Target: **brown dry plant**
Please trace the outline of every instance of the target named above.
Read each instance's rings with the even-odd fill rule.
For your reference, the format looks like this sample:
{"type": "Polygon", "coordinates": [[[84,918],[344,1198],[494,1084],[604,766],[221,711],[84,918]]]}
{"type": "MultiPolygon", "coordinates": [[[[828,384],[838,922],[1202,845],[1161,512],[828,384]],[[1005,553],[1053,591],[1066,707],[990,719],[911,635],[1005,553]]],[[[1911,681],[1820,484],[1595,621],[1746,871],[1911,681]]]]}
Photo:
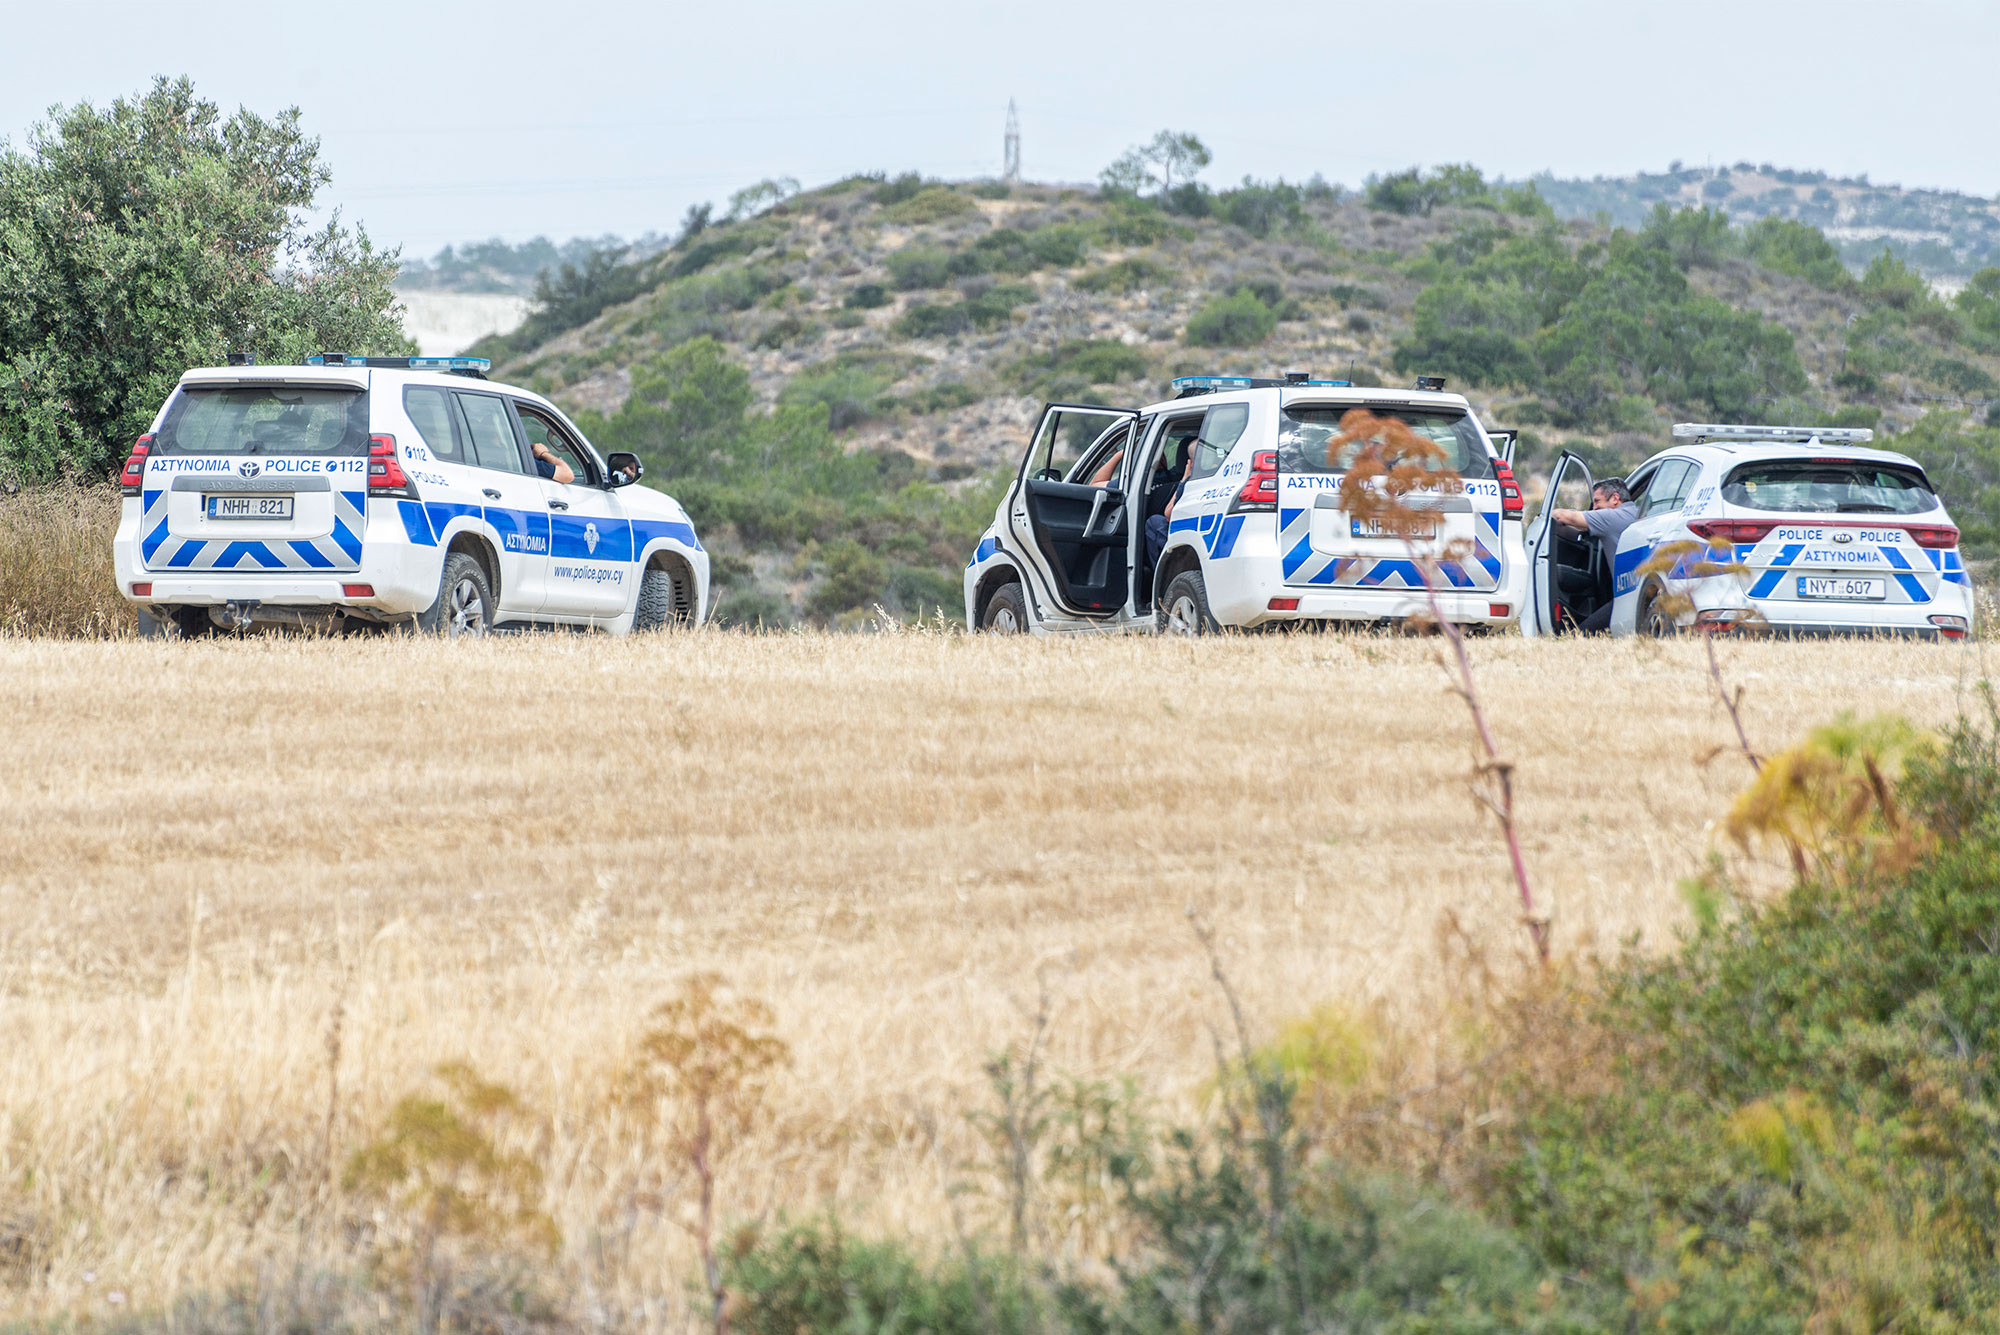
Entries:
{"type": "Polygon", "coordinates": [[[1439,561],[1462,561],[1470,558],[1469,544],[1450,544],[1438,554],[1418,550],[1418,539],[1435,531],[1437,513],[1426,501],[1463,493],[1463,479],[1446,464],[1443,449],[1396,418],[1355,409],[1342,416],[1340,432],[1327,445],[1329,459],[1351,451],[1353,455],[1340,484],[1340,505],[1352,517],[1402,541],[1421,577],[1432,627],[1445,638],[1452,656],[1445,668],[1454,674],[1454,688],[1468,709],[1479,748],[1471,790],[1476,800],[1493,814],[1501,828],[1521,906],[1522,919],[1538,959],[1546,966],[1550,957],[1550,918],[1537,910],[1516,821],[1514,790],[1515,764],[1501,755],[1479,692],[1462,630],[1442,614],[1437,587],[1439,561]]]}
{"type": "Polygon", "coordinates": [[[697,973],[684,980],[678,995],[657,1007],[620,1086],[619,1099],[640,1113],[643,1125],[663,1136],[665,1149],[694,1172],[699,1189],[695,1233],[714,1332],[725,1335],[728,1297],[715,1247],[718,1164],[741,1136],[750,1129],[774,1072],[789,1060],[789,1049],[771,1030],[773,1016],[760,1000],[731,993],[716,973],[697,973]]]}
{"type": "Polygon", "coordinates": [[[0,492],[0,631],[91,638],[132,633],[137,614],[117,589],[111,547],[119,521],[122,496],[116,484],[66,482],[55,485],[0,492]]]}

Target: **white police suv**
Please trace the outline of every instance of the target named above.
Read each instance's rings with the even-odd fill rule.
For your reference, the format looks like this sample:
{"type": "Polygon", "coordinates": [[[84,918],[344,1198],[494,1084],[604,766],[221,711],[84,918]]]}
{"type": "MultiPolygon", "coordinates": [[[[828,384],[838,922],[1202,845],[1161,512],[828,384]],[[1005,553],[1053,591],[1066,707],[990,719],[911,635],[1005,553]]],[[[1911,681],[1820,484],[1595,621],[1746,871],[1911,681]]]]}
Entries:
{"type": "Polygon", "coordinates": [[[1751,625],[1789,634],[1891,634],[1963,640],[1973,630],[1973,590],[1958,548],[1959,533],[1920,466],[1905,455],[1866,447],[1874,433],[1865,429],[1677,424],[1673,447],[1648,459],[1625,480],[1639,511],[1612,553],[1550,520],[1554,508],[1589,510],[1592,478],[1582,459],[1565,451],[1553,468],[1547,500],[1526,533],[1534,588],[1520,620],[1525,635],[1572,630],[1608,602],[1612,633],[1666,635],[1684,628],[1717,629],[1751,625]],[[1720,566],[1741,566],[1741,572],[1716,573],[1720,566]],[[1660,550],[1681,543],[1678,558],[1660,550]]]}
{"type": "Polygon", "coordinates": [[[1443,463],[1464,478],[1464,492],[1412,498],[1437,514],[1434,531],[1416,542],[1415,557],[1437,556],[1444,616],[1467,625],[1505,625],[1516,617],[1527,586],[1519,493],[1509,466],[1461,395],[1444,393],[1442,380],[1426,378],[1416,390],[1364,389],[1293,373],[1284,378],[1182,377],[1173,400],[1138,409],[1058,404],[1047,405],[1018,470],[963,574],[967,624],[986,631],[1163,631],[1188,633],[1300,623],[1395,621],[1426,610],[1422,578],[1410,546],[1341,510],[1337,490],[1349,460],[1328,453],[1343,415],[1357,407],[1399,419],[1444,448],[1443,463]],[[1157,564],[1150,566],[1145,527],[1171,497],[1191,452],[1194,466],[1171,516],[1157,564]]]}
{"type": "Polygon", "coordinates": [[[123,512],[114,545],[120,590],[141,607],[143,628],[194,633],[259,624],[403,624],[455,634],[537,623],[623,631],[702,621],[708,606],[708,558],[683,508],[664,494],[637,485],[639,460],[623,452],[603,459],[560,411],[538,394],[486,381],[483,358],[363,358],[322,353],[301,366],[232,365],[186,372],[121,472],[123,512]]]}

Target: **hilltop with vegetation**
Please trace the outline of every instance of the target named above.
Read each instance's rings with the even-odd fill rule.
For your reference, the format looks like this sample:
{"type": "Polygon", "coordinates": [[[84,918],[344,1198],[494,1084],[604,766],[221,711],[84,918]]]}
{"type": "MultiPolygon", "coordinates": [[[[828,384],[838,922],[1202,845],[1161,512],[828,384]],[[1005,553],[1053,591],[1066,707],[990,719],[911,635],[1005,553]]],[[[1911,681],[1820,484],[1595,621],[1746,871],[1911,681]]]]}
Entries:
{"type": "Polygon", "coordinates": [[[2000,548],[2000,433],[1986,424],[2000,387],[2000,269],[1979,273],[1948,300],[1906,261],[1880,253],[1857,276],[1822,230],[1801,219],[1770,217],[1739,227],[1721,209],[1658,203],[1633,226],[1560,219],[1538,185],[1490,183],[1469,166],[1381,177],[1356,193],[1315,180],[1208,188],[1154,143],[1095,189],[858,176],[802,193],[778,182],[743,191],[725,219],[694,209],[671,244],[648,255],[592,247],[542,272],[530,320],[480,346],[500,375],[552,395],[603,448],[638,451],[653,481],[684,498],[714,547],[725,618],[857,620],[878,604],[904,615],[954,607],[958,571],[1045,399],[1135,404],[1161,399],[1178,373],[1307,371],[1371,386],[1439,372],[1468,392],[1488,423],[1521,427],[1529,472],[1567,445],[1604,470],[1627,466],[1661,446],[1674,419],[1870,424],[1929,463],[1977,552],[2000,548]]]}

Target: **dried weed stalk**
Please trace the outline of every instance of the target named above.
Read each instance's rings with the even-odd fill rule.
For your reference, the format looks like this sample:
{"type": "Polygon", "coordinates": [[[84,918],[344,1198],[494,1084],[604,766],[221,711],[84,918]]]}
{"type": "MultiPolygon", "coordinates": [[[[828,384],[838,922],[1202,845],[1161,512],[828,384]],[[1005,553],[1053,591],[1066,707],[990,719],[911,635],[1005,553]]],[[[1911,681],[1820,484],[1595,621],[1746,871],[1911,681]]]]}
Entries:
{"type": "Polygon", "coordinates": [[[686,979],[679,994],[654,1011],[654,1026],[639,1039],[637,1051],[620,1082],[619,1099],[640,1114],[650,1134],[661,1133],[670,1152],[693,1170],[700,1188],[696,1232],[714,1331],[721,1335],[727,1330],[728,1298],[714,1244],[717,1165],[724,1153],[750,1128],[775,1071],[789,1061],[789,1047],[770,1031],[774,1016],[762,1001],[729,993],[718,975],[700,972],[686,979]]]}
{"type": "Polygon", "coordinates": [[[1416,541],[1435,532],[1438,511],[1432,500],[1463,493],[1463,479],[1447,465],[1442,448],[1396,419],[1356,409],[1342,417],[1340,433],[1327,444],[1329,459],[1352,452],[1339,492],[1341,508],[1353,518],[1401,540],[1421,577],[1431,624],[1449,645],[1450,661],[1440,654],[1439,663],[1454,677],[1454,689],[1468,708],[1480,749],[1470,787],[1475,799],[1495,815],[1505,840],[1527,930],[1538,960],[1546,966],[1550,953],[1550,921],[1537,911],[1516,824],[1513,795],[1514,764],[1500,754],[1479,694],[1462,630],[1444,617],[1438,598],[1440,562],[1462,562],[1471,555],[1462,544],[1451,544],[1441,553],[1420,552],[1416,541]]]}

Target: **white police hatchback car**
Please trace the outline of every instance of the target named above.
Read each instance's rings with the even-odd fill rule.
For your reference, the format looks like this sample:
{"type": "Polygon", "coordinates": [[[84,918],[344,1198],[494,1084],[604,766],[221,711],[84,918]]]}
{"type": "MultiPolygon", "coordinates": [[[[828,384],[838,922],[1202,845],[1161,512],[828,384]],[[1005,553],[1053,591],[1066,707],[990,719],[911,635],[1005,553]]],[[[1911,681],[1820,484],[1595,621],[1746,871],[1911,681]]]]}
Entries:
{"type": "Polygon", "coordinates": [[[114,550],[120,590],[141,608],[143,628],[189,634],[258,624],[407,625],[454,634],[539,624],[627,631],[702,621],[708,606],[708,559],[684,510],[667,495],[636,485],[640,462],[629,453],[602,458],[559,410],[539,395],[485,380],[486,361],[472,358],[374,358],[321,354],[302,366],[231,366],[187,371],[133,450],[120,476],[125,498],[114,550]]]}
{"type": "Polygon", "coordinates": [[[1582,459],[1565,451],[1553,468],[1547,500],[1526,534],[1534,588],[1520,622],[1528,636],[1571,630],[1609,601],[1611,633],[1666,635],[1685,628],[1720,629],[1749,625],[1794,635],[1889,634],[1964,640],[1973,629],[1974,597],[1958,547],[1959,534],[1920,465],[1905,455],[1866,447],[1874,434],[1866,429],[1677,424],[1673,447],[1647,460],[1625,480],[1639,511],[1612,554],[1551,522],[1553,508],[1588,510],[1593,481],[1582,459]],[[1646,569],[1670,543],[1683,551],[1666,570],[1646,569]],[[1743,567],[1741,572],[1715,573],[1723,565],[1743,567]]]}
{"type": "Polygon", "coordinates": [[[1190,633],[1302,623],[1395,621],[1428,611],[1417,558],[1437,556],[1443,615],[1459,624],[1500,626],[1515,619],[1527,588],[1520,496],[1509,465],[1461,395],[1442,393],[1442,380],[1424,380],[1418,390],[1364,389],[1294,374],[1281,379],[1186,377],[1175,380],[1177,398],[1140,409],[1048,404],[1021,464],[963,574],[967,625],[994,632],[1155,631],[1190,633]],[[1400,419],[1444,448],[1444,462],[1464,479],[1463,493],[1414,498],[1437,512],[1434,533],[1411,549],[1401,538],[1374,532],[1339,507],[1337,491],[1348,461],[1328,454],[1342,416],[1356,407],[1400,419]],[[1145,526],[1177,485],[1190,452],[1193,462],[1156,567],[1149,568],[1145,526]]]}

